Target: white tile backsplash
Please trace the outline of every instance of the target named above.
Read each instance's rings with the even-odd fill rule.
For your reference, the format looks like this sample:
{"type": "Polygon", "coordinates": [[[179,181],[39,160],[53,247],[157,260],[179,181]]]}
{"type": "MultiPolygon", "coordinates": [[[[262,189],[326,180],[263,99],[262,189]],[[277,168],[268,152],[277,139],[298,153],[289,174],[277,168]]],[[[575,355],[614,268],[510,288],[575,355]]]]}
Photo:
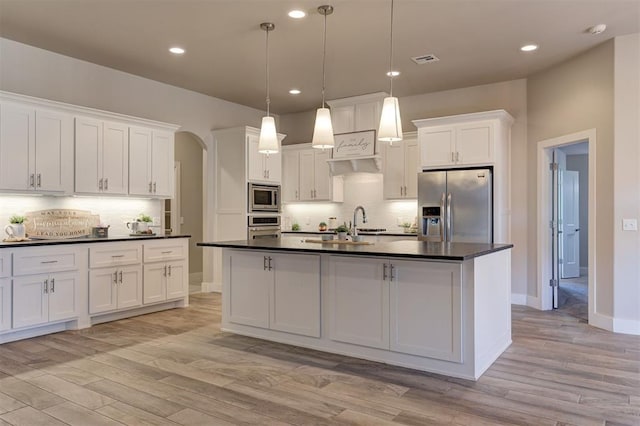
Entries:
{"type": "MultiPolygon", "coordinates": [[[[152,199],[138,199],[122,197],[95,197],[73,196],[64,197],[21,195],[0,195],[0,223],[3,229],[10,217],[15,214],[22,215],[30,211],[60,208],[86,210],[99,215],[102,223],[106,225],[110,225],[109,236],[117,236],[130,234],[125,223],[133,220],[142,213],[158,218],[162,217],[162,200],[152,199]]],[[[163,233],[161,227],[151,228],[157,233],[163,233]]],[[[5,237],[3,233],[1,239],[5,237]]]]}
{"type": "Polygon", "coordinates": [[[328,217],[337,217],[337,224],[348,223],[353,220],[353,212],[356,206],[361,205],[366,209],[368,224],[362,225],[360,212],[358,216],[358,224],[363,227],[370,228],[385,228],[390,232],[403,232],[402,228],[397,225],[402,222],[414,222],[417,214],[417,200],[383,200],[383,174],[357,173],[344,176],[344,203],[319,202],[297,203],[288,203],[283,206],[282,216],[283,230],[290,230],[293,223],[298,223],[303,231],[315,231],[321,221],[329,223],[328,217]]]}

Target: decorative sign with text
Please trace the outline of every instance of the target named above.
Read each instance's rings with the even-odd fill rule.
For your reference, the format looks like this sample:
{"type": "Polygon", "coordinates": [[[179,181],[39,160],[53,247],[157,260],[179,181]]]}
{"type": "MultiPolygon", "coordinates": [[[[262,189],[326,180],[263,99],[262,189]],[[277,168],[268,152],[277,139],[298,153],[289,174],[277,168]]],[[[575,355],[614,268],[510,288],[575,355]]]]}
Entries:
{"type": "Polygon", "coordinates": [[[371,130],[369,131],[364,131],[340,134],[334,135],[335,141],[335,145],[333,149],[333,159],[339,159],[343,158],[348,159],[362,157],[366,157],[375,155],[375,130],[371,130]]]}
{"type": "Polygon", "coordinates": [[[83,237],[90,235],[93,227],[97,226],[100,222],[99,215],[93,214],[89,211],[69,209],[51,209],[29,212],[26,213],[25,227],[27,236],[33,239],[63,239],[83,237]]]}

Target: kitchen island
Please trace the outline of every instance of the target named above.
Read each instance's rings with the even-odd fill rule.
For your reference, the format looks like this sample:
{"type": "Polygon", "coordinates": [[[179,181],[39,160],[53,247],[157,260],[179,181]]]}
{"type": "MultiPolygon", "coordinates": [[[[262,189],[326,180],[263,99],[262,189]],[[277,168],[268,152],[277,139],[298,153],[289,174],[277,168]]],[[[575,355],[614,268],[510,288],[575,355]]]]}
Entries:
{"type": "Polygon", "coordinates": [[[303,347],[377,361],[457,377],[476,380],[511,343],[510,276],[510,244],[430,243],[413,240],[391,241],[365,245],[317,244],[298,237],[287,236],[276,240],[205,242],[198,245],[223,248],[223,304],[222,327],[225,331],[303,347]]]}

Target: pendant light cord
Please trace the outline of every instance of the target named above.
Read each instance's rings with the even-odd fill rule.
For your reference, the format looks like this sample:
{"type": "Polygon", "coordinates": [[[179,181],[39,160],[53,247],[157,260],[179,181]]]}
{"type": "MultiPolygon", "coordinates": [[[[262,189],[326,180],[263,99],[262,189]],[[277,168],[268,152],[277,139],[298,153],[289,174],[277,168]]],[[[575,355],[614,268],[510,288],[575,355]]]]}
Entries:
{"type": "Polygon", "coordinates": [[[390,26],[390,43],[389,66],[390,88],[390,96],[393,97],[393,22],[394,4],[394,0],[391,0],[390,26]]]}
{"type": "Polygon", "coordinates": [[[266,32],[266,74],[265,72],[266,80],[266,96],[267,116],[271,115],[270,114],[270,102],[269,79],[269,29],[268,29],[264,32],[266,32]]]}
{"type": "Polygon", "coordinates": [[[326,107],[325,106],[325,72],[326,50],[326,40],[327,18],[327,14],[325,10],[324,17],[324,21],[323,44],[323,52],[322,75],[322,108],[326,107]]]}

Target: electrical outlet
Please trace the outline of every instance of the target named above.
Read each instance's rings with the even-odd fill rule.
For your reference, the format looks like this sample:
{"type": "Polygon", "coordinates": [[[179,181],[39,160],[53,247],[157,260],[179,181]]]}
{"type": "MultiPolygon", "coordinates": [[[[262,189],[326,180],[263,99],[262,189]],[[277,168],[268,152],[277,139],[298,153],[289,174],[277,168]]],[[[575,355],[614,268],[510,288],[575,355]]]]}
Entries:
{"type": "Polygon", "coordinates": [[[638,229],[637,219],[623,219],[623,230],[626,231],[637,231],[638,229]]]}
{"type": "Polygon", "coordinates": [[[160,226],[161,224],[160,217],[154,217],[152,218],[153,222],[153,226],[160,226]]]}

